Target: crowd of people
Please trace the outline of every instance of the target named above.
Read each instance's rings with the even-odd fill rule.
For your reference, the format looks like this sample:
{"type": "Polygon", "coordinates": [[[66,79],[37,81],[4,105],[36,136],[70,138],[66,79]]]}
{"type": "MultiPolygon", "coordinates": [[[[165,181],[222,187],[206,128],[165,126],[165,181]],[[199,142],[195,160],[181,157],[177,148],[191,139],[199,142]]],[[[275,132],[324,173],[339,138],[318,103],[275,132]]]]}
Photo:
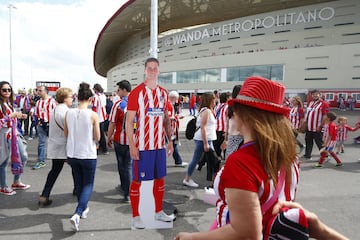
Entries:
{"type": "Polygon", "coordinates": [[[337,154],[343,153],[348,131],[356,131],[360,126],[360,122],[353,127],[348,126],[346,117],[338,116],[338,125],[335,124],[336,114],[330,111],[327,103],[321,99],[319,90],[311,91],[312,101],[308,103],[306,110],[300,97],[294,96],[288,106],[284,105],[285,89],[282,85],[261,77],[248,77],[242,85],[235,85],[232,92],[204,92],[198,102],[195,93],[190,98],[189,114],[197,117],[193,156],[189,164],[183,161],[179,151],[179,121],[182,117],[179,103],[180,95],[175,91],[169,92],[158,84],[159,62],[156,58],[148,58],[145,63],[145,80],[133,89],[129,81],[123,80],[117,83],[117,92],[110,104],[100,84],[95,84],[92,89],[88,83],[81,83],[77,93],[66,87],[58,89],[54,98],[48,95],[47,86],[38,86],[30,96],[23,92],[15,98],[12,86],[7,82],[0,82],[0,149],[0,166],[1,194],[14,195],[17,189],[26,190],[31,186],[21,182],[20,177],[28,160],[24,141],[34,139],[34,129],[38,140],[38,160],[32,167],[34,171],[47,165],[46,158],[51,159],[52,165],[38,201],[40,207],[53,204],[50,193],[65,163],[71,166],[74,185],[73,193],[79,202],[70,220],[73,231],[80,231],[80,219],[87,218],[90,208],[88,204],[93,190],[98,154],[109,155],[109,148],[114,148],[119,176],[119,186],[124,202],[132,204],[132,228],[137,229],[145,228],[139,209],[142,181],[153,181],[153,196],[155,204],[154,220],[171,223],[176,218],[163,212],[163,199],[165,191],[166,158],[172,156],[176,166],[187,167],[186,175],[181,184],[195,189],[200,186],[191,178],[202,157],[207,157],[207,178],[218,197],[216,219],[210,231],[201,233],[179,233],[176,239],[239,239],[243,237],[258,239],[262,236],[267,239],[273,237],[268,231],[272,224],[279,220],[273,216],[286,212],[283,208],[293,209],[297,218],[307,218],[306,224],[294,222],[305,229],[304,234],[309,237],[347,239],[321,222],[315,214],[294,203],[300,166],[299,154],[305,149],[304,160],[311,158],[314,140],[321,153],[319,161],[314,167],[323,167],[325,158],[329,155],[335,159],[339,168],[343,165],[337,154]],[[14,181],[10,188],[6,183],[6,171],[9,162],[14,163],[14,181]],[[305,133],[305,145],[299,139],[300,133],[305,133]],[[267,199],[276,199],[271,204],[267,203],[267,199]],[[281,188],[282,177],[286,187],[281,188]],[[262,210],[264,205],[270,205],[266,210],[262,210]],[[213,156],[212,161],[207,154],[213,156]]]}

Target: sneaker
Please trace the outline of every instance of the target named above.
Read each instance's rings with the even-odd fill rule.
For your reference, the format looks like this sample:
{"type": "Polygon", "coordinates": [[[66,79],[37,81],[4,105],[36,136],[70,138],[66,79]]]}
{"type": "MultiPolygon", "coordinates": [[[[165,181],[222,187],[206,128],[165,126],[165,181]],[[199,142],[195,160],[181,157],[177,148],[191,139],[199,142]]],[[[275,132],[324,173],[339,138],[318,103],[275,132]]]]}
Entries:
{"type": "Polygon", "coordinates": [[[79,232],[79,228],[80,216],[77,214],[75,214],[71,217],[70,222],[72,225],[72,229],[77,232],[78,230],[79,232]]]}
{"type": "Polygon", "coordinates": [[[179,164],[175,164],[176,167],[184,167],[188,166],[188,163],[187,162],[183,162],[179,164]]]}
{"type": "Polygon", "coordinates": [[[81,218],[86,219],[88,216],[89,210],[90,210],[88,206],[82,213],[81,216],[81,218]]]}
{"type": "Polygon", "coordinates": [[[104,155],[109,155],[109,152],[107,151],[101,153],[104,155]]]}
{"type": "Polygon", "coordinates": [[[175,220],[173,219],[175,219],[173,215],[167,215],[162,209],[161,211],[155,214],[155,220],[158,221],[167,222],[171,222],[175,220]]]}
{"type": "Polygon", "coordinates": [[[10,195],[15,195],[16,193],[16,191],[15,191],[11,188],[7,186],[5,187],[0,189],[0,193],[5,195],[12,196],[10,195]]]}
{"type": "Polygon", "coordinates": [[[34,138],[30,137],[26,140],[34,140],[32,139],[34,138]]]}
{"type": "Polygon", "coordinates": [[[187,182],[185,178],[183,181],[183,185],[190,187],[193,187],[196,188],[200,186],[191,179],[188,181],[187,182]]]}
{"type": "Polygon", "coordinates": [[[344,165],[341,163],[342,162],[338,163],[334,166],[338,167],[342,167],[344,165]]]}
{"type": "Polygon", "coordinates": [[[31,186],[31,185],[20,183],[22,182],[20,182],[12,184],[12,189],[25,190],[30,188],[31,186]]]}
{"type": "Polygon", "coordinates": [[[133,217],[132,220],[132,227],[136,229],[144,229],[145,227],[144,223],[143,222],[140,217],[141,216],[135,216],[137,217],[133,217]]]}
{"type": "Polygon", "coordinates": [[[35,170],[39,169],[46,166],[46,163],[42,161],[40,162],[38,162],[32,166],[32,169],[35,170]]]}
{"type": "Polygon", "coordinates": [[[340,152],[336,152],[337,156],[339,153],[340,152]]]}
{"type": "Polygon", "coordinates": [[[311,156],[304,155],[301,157],[307,160],[311,160],[312,159],[311,156]]]}
{"type": "Polygon", "coordinates": [[[312,166],[315,168],[322,168],[323,166],[323,164],[317,163],[316,164],[312,166]]]}

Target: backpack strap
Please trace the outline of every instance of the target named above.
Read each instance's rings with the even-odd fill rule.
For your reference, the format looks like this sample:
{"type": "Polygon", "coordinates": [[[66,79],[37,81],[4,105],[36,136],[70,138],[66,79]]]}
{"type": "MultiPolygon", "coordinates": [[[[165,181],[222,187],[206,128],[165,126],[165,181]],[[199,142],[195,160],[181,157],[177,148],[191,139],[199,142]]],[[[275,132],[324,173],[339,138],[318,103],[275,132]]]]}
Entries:
{"type": "MultiPolygon", "coordinates": [[[[205,107],[201,109],[198,114],[196,118],[199,116],[200,116],[201,113],[207,109],[209,109],[205,107]]],[[[200,126],[196,127],[196,128],[195,132],[199,130],[200,128],[200,126]]]]}
{"type": "Polygon", "coordinates": [[[285,177],[286,173],[284,168],[282,167],[281,166],[279,180],[275,191],[270,199],[263,204],[261,206],[261,211],[263,215],[264,215],[267,210],[277,201],[278,197],[283,186],[285,181],[285,177]]]}

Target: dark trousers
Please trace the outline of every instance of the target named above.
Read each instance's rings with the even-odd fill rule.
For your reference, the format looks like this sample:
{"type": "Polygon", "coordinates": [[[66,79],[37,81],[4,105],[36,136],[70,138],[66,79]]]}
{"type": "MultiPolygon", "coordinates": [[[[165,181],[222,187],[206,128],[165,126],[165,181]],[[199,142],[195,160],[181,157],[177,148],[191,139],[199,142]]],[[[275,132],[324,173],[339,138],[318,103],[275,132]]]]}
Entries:
{"type": "Polygon", "coordinates": [[[120,185],[125,197],[129,196],[129,191],[132,175],[132,167],[130,153],[129,147],[130,146],[121,144],[114,142],[114,147],[117,161],[118,171],[120,178],[121,185],[120,185]]]}
{"type": "Polygon", "coordinates": [[[23,120],[24,122],[24,134],[25,136],[28,135],[29,131],[29,124],[30,120],[29,122],[30,119],[29,112],[25,112],[23,113],[27,114],[27,118],[23,120]]]}
{"type": "Polygon", "coordinates": [[[310,158],[311,156],[312,151],[313,147],[314,140],[319,150],[322,148],[323,141],[322,138],[322,133],[320,132],[316,132],[306,131],[305,136],[305,142],[306,146],[305,151],[305,157],[306,157],[310,158]]]}
{"type": "MultiPolygon", "coordinates": [[[[59,175],[63,168],[63,166],[66,161],[66,159],[53,159],[52,162],[52,167],[49,173],[48,174],[44,188],[42,192],[41,196],[46,197],[48,198],[50,195],[52,189],[59,175]]],[[[72,174],[74,180],[74,173],[72,170],[72,174]]]]}
{"type": "Polygon", "coordinates": [[[224,136],[224,132],[222,131],[216,131],[217,139],[214,141],[213,142],[214,149],[216,153],[217,156],[222,158],[225,159],[224,153],[222,152],[226,152],[221,150],[221,145],[223,142],[225,138],[224,136]]]}
{"type": "Polygon", "coordinates": [[[103,153],[108,151],[106,141],[104,130],[105,122],[101,122],[100,125],[100,135],[99,148],[103,153]]]}

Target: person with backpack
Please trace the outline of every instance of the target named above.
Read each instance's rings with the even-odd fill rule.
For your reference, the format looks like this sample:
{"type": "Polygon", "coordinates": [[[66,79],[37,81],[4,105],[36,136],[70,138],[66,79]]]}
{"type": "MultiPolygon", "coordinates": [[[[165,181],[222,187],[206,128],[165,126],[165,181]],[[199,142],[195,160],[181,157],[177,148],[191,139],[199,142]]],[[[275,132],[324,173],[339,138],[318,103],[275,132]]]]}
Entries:
{"type": "Polygon", "coordinates": [[[201,99],[198,116],[196,119],[196,124],[197,128],[194,137],[195,147],[193,157],[191,161],[188,166],[187,173],[183,181],[183,185],[195,188],[199,186],[191,177],[200,158],[203,152],[214,151],[213,142],[216,138],[216,121],[214,113],[215,101],[215,95],[211,92],[206,92],[202,94],[201,99]]]}
{"type": "Polygon", "coordinates": [[[119,95],[120,99],[114,103],[109,116],[109,126],[107,134],[107,143],[108,147],[112,147],[112,143],[114,143],[115,152],[117,161],[118,172],[120,177],[120,189],[124,196],[124,202],[129,203],[130,201],[129,195],[129,191],[131,179],[131,161],[129,147],[125,129],[127,103],[128,101],[128,96],[131,90],[131,86],[130,82],[126,80],[123,80],[117,83],[118,87],[117,94],[119,95]]]}

